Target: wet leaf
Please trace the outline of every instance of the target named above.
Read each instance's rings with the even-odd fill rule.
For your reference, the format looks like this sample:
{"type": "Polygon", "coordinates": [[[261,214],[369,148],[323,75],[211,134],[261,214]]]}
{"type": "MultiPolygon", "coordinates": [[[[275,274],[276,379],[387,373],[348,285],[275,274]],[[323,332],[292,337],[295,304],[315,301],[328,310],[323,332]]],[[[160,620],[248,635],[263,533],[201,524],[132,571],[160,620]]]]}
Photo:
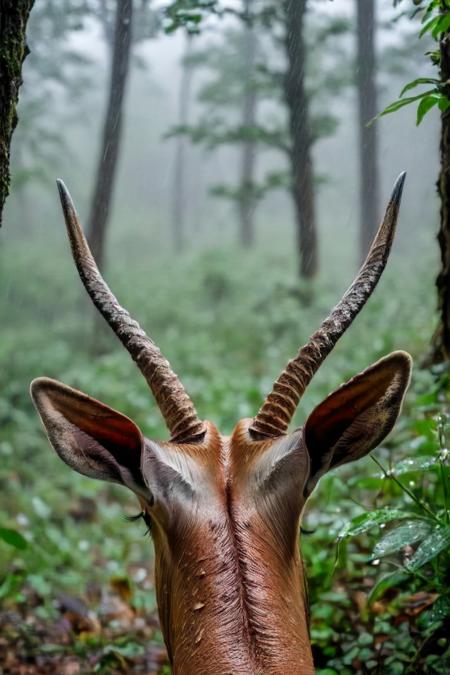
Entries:
{"type": "Polygon", "coordinates": [[[342,539],[348,537],[356,536],[365,532],[376,526],[395,520],[398,520],[408,518],[415,518],[415,514],[395,509],[384,508],[359,515],[350,520],[341,530],[338,535],[338,539],[342,539]]]}
{"type": "Polygon", "coordinates": [[[409,562],[407,568],[411,570],[415,570],[437,557],[440,553],[449,548],[450,544],[450,526],[443,527],[439,525],[421,544],[409,562]]]}
{"type": "Polygon", "coordinates": [[[389,588],[397,587],[404,581],[409,577],[406,572],[397,571],[384,576],[379,579],[379,580],[372,589],[369,598],[369,604],[373,603],[384,595],[389,588]]]}
{"type": "Polygon", "coordinates": [[[411,472],[420,471],[428,468],[436,464],[437,464],[437,457],[429,456],[423,456],[419,457],[413,458],[408,458],[401,461],[394,465],[393,470],[394,475],[400,475],[411,472]]]}
{"type": "Polygon", "coordinates": [[[428,611],[426,616],[427,620],[430,624],[441,621],[445,619],[450,616],[450,597],[440,596],[436,601],[429,611],[428,611]]]}
{"type": "Polygon", "coordinates": [[[416,520],[403,523],[390,531],[378,541],[373,550],[372,559],[376,559],[396,552],[407,546],[422,540],[427,536],[432,528],[432,524],[428,521],[422,521],[416,520]]]}

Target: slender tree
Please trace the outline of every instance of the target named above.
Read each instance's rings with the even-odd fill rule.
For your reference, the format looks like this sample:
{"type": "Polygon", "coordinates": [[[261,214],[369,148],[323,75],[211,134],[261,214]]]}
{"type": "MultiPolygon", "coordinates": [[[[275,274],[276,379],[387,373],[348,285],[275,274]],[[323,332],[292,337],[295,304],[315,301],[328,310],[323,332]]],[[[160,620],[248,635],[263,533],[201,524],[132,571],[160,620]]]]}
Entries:
{"type": "MultiPolygon", "coordinates": [[[[441,266],[439,274],[436,280],[438,299],[439,322],[431,342],[431,349],[426,363],[439,363],[450,360],[450,109],[448,105],[441,113],[440,158],[440,170],[437,185],[438,194],[440,199],[440,223],[438,235],[438,241],[440,250],[441,266]]],[[[450,29],[441,34],[439,43],[440,51],[440,80],[442,84],[441,92],[450,103],[450,29]]]]}
{"type": "Polygon", "coordinates": [[[19,90],[22,80],[22,64],[28,52],[26,41],[26,30],[29,14],[35,0],[2,0],[0,6],[0,227],[2,222],[2,214],[5,201],[9,193],[10,179],[10,151],[12,135],[17,124],[18,120],[16,109],[19,90]]]}
{"type": "MultiPolygon", "coordinates": [[[[178,134],[175,140],[175,156],[172,199],[171,203],[172,207],[171,222],[172,220],[172,230],[174,249],[177,253],[183,250],[185,244],[186,202],[185,170],[187,145],[185,135],[178,134]]],[[[178,101],[178,124],[183,127],[189,124],[189,114],[191,94],[192,72],[192,67],[189,59],[192,47],[192,36],[188,34],[186,38],[186,46],[183,60],[178,101]]]]}
{"type": "MultiPolygon", "coordinates": [[[[448,0],[424,0],[414,3],[416,7],[410,17],[421,16],[420,38],[427,36],[435,42],[436,49],[427,49],[426,55],[430,58],[432,66],[439,71],[432,77],[427,73],[420,74],[415,63],[414,78],[403,87],[399,97],[380,112],[379,116],[393,113],[404,107],[412,104],[417,105],[416,122],[418,126],[430,111],[440,111],[441,121],[440,150],[440,169],[437,185],[437,190],[440,202],[440,222],[438,236],[441,260],[440,271],[436,280],[439,318],[437,327],[431,340],[430,348],[422,363],[426,366],[450,361],[450,84],[450,8],[448,0]]],[[[394,72],[398,71],[398,55],[402,60],[414,43],[409,39],[406,48],[403,44],[396,53],[390,55],[396,58],[387,66],[394,72]]],[[[394,4],[400,4],[402,0],[395,0],[394,4]]],[[[409,65],[412,59],[408,58],[409,65]]]]}
{"type": "MultiPolygon", "coordinates": [[[[64,3],[55,3],[51,0],[42,0],[33,6],[27,28],[33,44],[38,46],[26,66],[26,85],[20,94],[20,132],[14,139],[14,150],[12,154],[11,188],[20,198],[19,208],[28,202],[27,190],[35,182],[54,191],[55,167],[63,153],[66,158],[71,156],[71,149],[66,131],[67,127],[82,123],[83,116],[88,114],[90,101],[89,95],[96,78],[94,63],[73,37],[85,28],[86,24],[92,17],[89,7],[75,4],[68,6],[64,3]]],[[[29,209],[26,217],[20,220],[25,228],[33,223],[33,210],[29,209]]]]}
{"type": "Polygon", "coordinates": [[[253,212],[261,200],[272,190],[287,189],[294,202],[300,274],[307,278],[313,277],[317,267],[317,242],[315,208],[315,192],[318,178],[313,173],[312,145],[335,131],[338,121],[330,112],[328,104],[330,97],[342,92],[353,80],[349,56],[341,37],[348,34],[349,22],[337,17],[331,20],[327,13],[314,13],[304,31],[305,0],[294,2],[269,0],[265,5],[259,3],[243,5],[239,17],[244,20],[244,30],[228,30],[223,41],[211,44],[195,55],[195,66],[209,69],[212,76],[199,90],[199,101],[207,109],[195,125],[175,128],[172,133],[188,134],[192,141],[212,150],[222,146],[238,147],[241,171],[237,184],[217,184],[212,187],[213,194],[233,201],[242,217],[240,224],[241,240],[245,245],[252,242],[253,212]],[[260,177],[255,176],[255,150],[259,153],[267,150],[279,152],[282,158],[283,166],[260,177]],[[257,41],[257,54],[246,55],[246,31],[249,24],[254,30],[253,39],[257,41]],[[331,41],[334,58],[339,60],[340,68],[330,67],[325,58],[331,41]],[[246,76],[243,69],[246,62],[249,66],[246,76]],[[270,107],[262,106],[265,101],[270,102],[270,107]]]}
{"type": "Polygon", "coordinates": [[[361,262],[365,259],[378,224],[379,208],[378,144],[377,139],[377,123],[368,124],[376,115],[378,111],[377,102],[375,36],[376,31],[375,0],[356,0],[357,30],[357,65],[356,69],[357,79],[358,108],[359,148],[360,197],[360,256],[361,262]]]}
{"type": "MultiPolygon", "coordinates": [[[[241,243],[244,248],[251,247],[254,243],[254,214],[255,210],[254,181],[256,153],[256,144],[254,136],[247,135],[242,144],[241,151],[241,165],[240,198],[238,202],[240,225],[240,235],[241,243]]],[[[255,31],[251,14],[252,0],[244,0],[244,32],[242,74],[244,85],[242,120],[242,128],[247,129],[254,128],[256,124],[257,95],[254,80],[257,46],[255,31]]]]}
{"type": "Polygon", "coordinates": [[[313,278],[318,269],[318,248],[313,164],[311,153],[313,138],[309,110],[309,102],[305,86],[306,51],[304,37],[304,22],[307,0],[284,0],[285,28],[285,44],[288,66],[284,81],[284,94],[289,113],[289,126],[291,139],[289,156],[292,175],[291,189],[296,213],[297,233],[297,241],[300,262],[299,269],[301,276],[308,279],[313,278]]]}
{"type": "Polygon", "coordinates": [[[124,100],[129,68],[132,36],[133,0],[117,0],[109,95],[98,162],[95,185],[92,199],[88,230],[88,236],[92,251],[100,267],[104,264],[105,243],[121,141],[124,100]]]}

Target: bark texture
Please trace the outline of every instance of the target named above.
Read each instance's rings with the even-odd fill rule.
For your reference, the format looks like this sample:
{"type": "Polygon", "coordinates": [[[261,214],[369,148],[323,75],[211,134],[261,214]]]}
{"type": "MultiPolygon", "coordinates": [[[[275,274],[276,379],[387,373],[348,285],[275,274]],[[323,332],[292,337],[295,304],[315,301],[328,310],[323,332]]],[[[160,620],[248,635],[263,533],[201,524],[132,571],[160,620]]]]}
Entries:
{"type": "Polygon", "coordinates": [[[359,147],[360,179],[360,262],[365,259],[378,224],[379,212],[379,190],[377,124],[368,125],[369,121],[374,118],[378,111],[377,102],[376,72],[375,35],[375,0],[356,0],[357,18],[357,66],[356,70],[357,78],[358,105],[359,147]]]}
{"type": "Polygon", "coordinates": [[[92,201],[88,229],[88,237],[92,252],[100,268],[103,268],[104,260],[106,236],[113,194],[122,134],[122,124],[124,100],[129,68],[129,64],[132,39],[132,0],[117,0],[117,4],[109,95],[104,124],[102,143],[99,156],[95,186],[92,201]]]}
{"type": "MultiPolygon", "coordinates": [[[[439,364],[450,360],[450,109],[442,113],[441,118],[440,159],[440,171],[437,184],[437,189],[440,201],[440,225],[438,237],[441,259],[441,269],[436,280],[439,318],[436,330],[432,338],[430,351],[425,361],[425,365],[439,364]]],[[[440,78],[442,82],[449,82],[450,74],[450,31],[443,36],[440,45],[440,78]]],[[[450,85],[446,84],[445,89],[446,96],[450,97],[450,85]]]]}
{"type": "MultiPolygon", "coordinates": [[[[242,143],[241,166],[241,179],[240,183],[241,195],[239,201],[240,240],[243,247],[248,248],[254,244],[255,235],[254,230],[254,210],[255,206],[253,192],[256,152],[256,142],[249,138],[242,143]]],[[[252,0],[244,0],[244,12],[247,22],[245,26],[243,61],[244,96],[242,116],[242,123],[245,130],[254,127],[256,122],[256,94],[253,82],[256,56],[256,35],[250,20],[252,0]]]]}
{"type": "Polygon", "coordinates": [[[312,142],[312,133],[309,112],[309,104],[305,86],[306,52],[304,38],[304,22],[307,0],[284,0],[285,26],[286,24],[285,45],[288,65],[284,83],[284,93],[289,113],[289,124],[291,140],[290,147],[290,158],[292,177],[291,190],[295,208],[297,233],[297,242],[299,253],[299,272],[303,278],[313,278],[318,270],[318,244],[316,226],[316,209],[313,164],[311,152],[312,142]]]}
{"type": "Polygon", "coordinates": [[[35,0],[0,0],[0,227],[2,223],[2,215],[4,204],[9,193],[10,179],[10,149],[12,136],[18,121],[16,108],[20,86],[22,82],[22,64],[28,52],[26,41],[26,27],[30,11],[35,0]]]}

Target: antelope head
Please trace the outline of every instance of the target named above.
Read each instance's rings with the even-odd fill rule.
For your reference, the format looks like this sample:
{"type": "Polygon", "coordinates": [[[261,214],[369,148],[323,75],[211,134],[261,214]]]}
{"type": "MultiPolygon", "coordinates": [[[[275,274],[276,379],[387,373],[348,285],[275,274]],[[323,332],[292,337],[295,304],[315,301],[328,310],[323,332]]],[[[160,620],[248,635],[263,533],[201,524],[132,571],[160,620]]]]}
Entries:
{"type": "Polygon", "coordinates": [[[146,519],[151,522],[155,553],[155,579],[161,626],[174,672],[181,675],[272,674],[305,674],[314,672],[308,630],[305,583],[298,545],[299,524],[304,505],[320,477],[332,468],[365,456],[390,432],[399,413],[410,375],[411,358],[400,350],[385,357],[334,391],[310,414],[304,426],[288,434],[288,426],[303,393],[318,368],[367,301],[379,281],[391,248],[405,175],[397,179],[387,210],[363,267],[345,295],[278,378],[255,418],[239,420],[230,437],[222,436],[213,423],[202,421],[178,378],[157,347],[117,301],[99,273],[81,229],[71,198],[62,182],[58,186],[73,255],[80,277],[91,299],[131,355],[147,381],[166,422],[171,440],[159,441],[147,439],[131,419],[78,391],[45,377],[32,382],[31,394],[51,443],[62,460],[82,475],[126,485],[137,496],[146,519]]]}

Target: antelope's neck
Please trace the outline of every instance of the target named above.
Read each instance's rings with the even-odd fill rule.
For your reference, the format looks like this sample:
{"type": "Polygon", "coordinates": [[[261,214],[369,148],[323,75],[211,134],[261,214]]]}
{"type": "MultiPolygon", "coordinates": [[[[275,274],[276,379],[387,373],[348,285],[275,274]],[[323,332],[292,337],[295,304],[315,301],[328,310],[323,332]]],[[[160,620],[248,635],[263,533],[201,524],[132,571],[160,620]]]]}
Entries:
{"type": "Polygon", "coordinates": [[[179,675],[293,674],[306,675],[314,672],[308,632],[307,612],[303,571],[297,541],[287,543],[289,555],[273,534],[267,521],[263,528],[260,515],[235,506],[227,494],[226,513],[220,508],[211,511],[200,527],[193,528],[188,545],[180,544],[180,549],[168,548],[160,533],[155,532],[156,566],[156,583],[161,624],[174,674],[179,675]]]}

